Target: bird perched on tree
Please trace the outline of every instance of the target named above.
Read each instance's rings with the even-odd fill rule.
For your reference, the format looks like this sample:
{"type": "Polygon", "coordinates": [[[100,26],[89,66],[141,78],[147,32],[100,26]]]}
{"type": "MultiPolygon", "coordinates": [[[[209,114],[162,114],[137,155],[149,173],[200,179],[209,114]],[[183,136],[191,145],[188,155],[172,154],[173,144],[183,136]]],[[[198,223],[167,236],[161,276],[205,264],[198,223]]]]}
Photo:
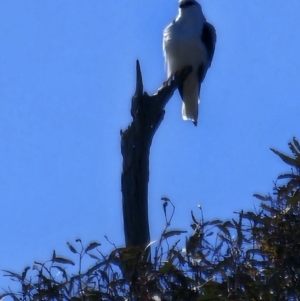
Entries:
{"type": "Polygon", "coordinates": [[[183,101],[182,112],[182,116],[184,120],[192,120],[195,126],[197,125],[198,113],[198,104],[200,101],[199,97],[201,85],[205,77],[207,71],[211,64],[214,54],[216,39],[216,32],[213,26],[207,22],[200,5],[196,0],[179,0],[179,13],[175,20],[169,25],[165,29],[163,33],[163,48],[168,74],[168,78],[166,84],[174,77],[187,67],[192,67],[192,71],[184,81],[178,83],[178,90],[183,101]]]}

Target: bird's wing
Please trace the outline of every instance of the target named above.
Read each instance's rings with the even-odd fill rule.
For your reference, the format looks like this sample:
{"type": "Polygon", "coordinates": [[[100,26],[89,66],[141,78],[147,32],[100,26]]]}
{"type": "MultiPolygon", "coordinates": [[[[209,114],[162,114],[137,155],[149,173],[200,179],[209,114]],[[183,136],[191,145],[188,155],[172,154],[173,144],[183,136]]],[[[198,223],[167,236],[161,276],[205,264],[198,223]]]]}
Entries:
{"type": "Polygon", "coordinates": [[[202,41],[205,46],[207,53],[208,57],[209,65],[210,66],[214,55],[216,39],[216,31],[214,27],[210,23],[206,22],[204,24],[202,33],[201,38],[202,41]]]}
{"type": "Polygon", "coordinates": [[[199,91],[200,89],[201,83],[202,83],[205,77],[207,71],[211,64],[214,54],[215,50],[216,36],[216,32],[214,26],[207,22],[205,22],[203,26],[203,29],[201,35],[201,40],[203,44],[205,47],[207,54],[207,64],[199,66],[198,71],[198,77],[200,85],[199,86],[199,91]]]}

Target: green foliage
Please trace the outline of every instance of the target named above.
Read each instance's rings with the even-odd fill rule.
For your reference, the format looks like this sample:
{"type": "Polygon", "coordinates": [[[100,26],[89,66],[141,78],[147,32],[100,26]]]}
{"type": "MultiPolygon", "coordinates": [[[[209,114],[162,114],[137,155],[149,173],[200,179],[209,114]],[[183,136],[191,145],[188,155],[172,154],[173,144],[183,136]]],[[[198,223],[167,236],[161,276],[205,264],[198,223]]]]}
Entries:
{"type": "Polygon", "coordinates": [[[217,220],[208,221],[204,219],[201,206],[197,215],[191,212],[192,228],[193,233],[186,238],[184,247],[181,242],[185,231],[170,229],[175,207],[168,198],[162,198],[165,217],[165,227],[159,240],[152,242],[148,247],[153,247],[154,253],[151,263],[145,260],[145,250],[138,248],[116,248],[108,256],[101,253],[99,243],[93,242],[84,247],[80,239],[74,244],[66,243],[73,256],[78,256],[78,274],[68,275],[68,267],[75,264],[71,259],[55,255],[55,250],[51,259],[44,263],[35,262],[33,268],[26,267],[21,274],[5,271],[5,275],[20,283],[20,292],[7,291],[0,297],[9,296],[14,300],[32,301],[37,300],[59,300],[82,301],[111,300],[193,300],[197,301],[250,300],[300,300],[300,147],[299,143],[295,138],[289,145],[292,157],[272,149],[290,168],[292,172],[280,175],[276,184],[272,195],[255,195],[262,203],[258,212],[238,212],[236,218],[226,221],[217,220]],[[82,260],[88,255],[94,262],[89,268],[83,271],[82,260]],[[56,277],[58,271],[60,276],[56,277]]]}

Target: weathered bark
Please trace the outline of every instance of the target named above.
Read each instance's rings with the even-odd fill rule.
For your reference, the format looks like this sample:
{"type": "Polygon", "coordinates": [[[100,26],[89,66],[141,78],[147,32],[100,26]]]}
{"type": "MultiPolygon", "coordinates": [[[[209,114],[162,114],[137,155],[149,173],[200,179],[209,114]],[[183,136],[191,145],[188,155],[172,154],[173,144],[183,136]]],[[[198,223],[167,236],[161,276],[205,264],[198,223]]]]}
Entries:
{"type": "MultiPolygon", "coordinates": [[[[154,95],[150,96],[143,90],[142,74],[141,73],[139,62],[137,61],[136,69],[137,77],[135,94],[132,99],[131,110],[131,114],[133,119],[130,125],[125,131],[121,131],[121,151],[123,158],[123,168],[121,180],[125,242],[127,247],[136,246],[144,248],[150,243],[150,236],[148,216],[148,193],[149,171],[149,159],[150,149],[153,137],[164,117],[165,112],[164,107],[172,96],[177,86],[176,79],[171,81],[169,85],[161,87],[154,95]]],[[[186,74],[180,75],[185,77],[190,73],[189,69],[186,74]]],[[[149,249],[146,254],[150,255],[149,249]]]]}

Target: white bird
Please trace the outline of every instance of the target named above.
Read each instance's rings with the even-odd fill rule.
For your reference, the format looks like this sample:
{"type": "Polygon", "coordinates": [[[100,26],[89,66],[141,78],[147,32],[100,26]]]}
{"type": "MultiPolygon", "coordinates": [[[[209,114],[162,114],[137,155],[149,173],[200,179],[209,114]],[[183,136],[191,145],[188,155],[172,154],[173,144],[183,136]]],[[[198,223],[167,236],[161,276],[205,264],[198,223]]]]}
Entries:
{"type": "Polygon", "coordinates": [[[167,83],[174,75],[178,75],[185,68],[191,66],[192,70],[184,82],[179,82],[178,89],[183,102],[182,111],[182,116],[184,120],[192,120],[195,126],[197,125],[198,113],[198,104],[200,101],[199,97],[201,85],[205,77],[207,71],[211,64],[214,54],[216,39],[216,33],[215,29],[211,24],[207,22],[200,5],[196,0],[179,0],[179,13],[175,20],[169,25],[165,29],[163,33],[163,48],[168,75],[167,83]]]}

